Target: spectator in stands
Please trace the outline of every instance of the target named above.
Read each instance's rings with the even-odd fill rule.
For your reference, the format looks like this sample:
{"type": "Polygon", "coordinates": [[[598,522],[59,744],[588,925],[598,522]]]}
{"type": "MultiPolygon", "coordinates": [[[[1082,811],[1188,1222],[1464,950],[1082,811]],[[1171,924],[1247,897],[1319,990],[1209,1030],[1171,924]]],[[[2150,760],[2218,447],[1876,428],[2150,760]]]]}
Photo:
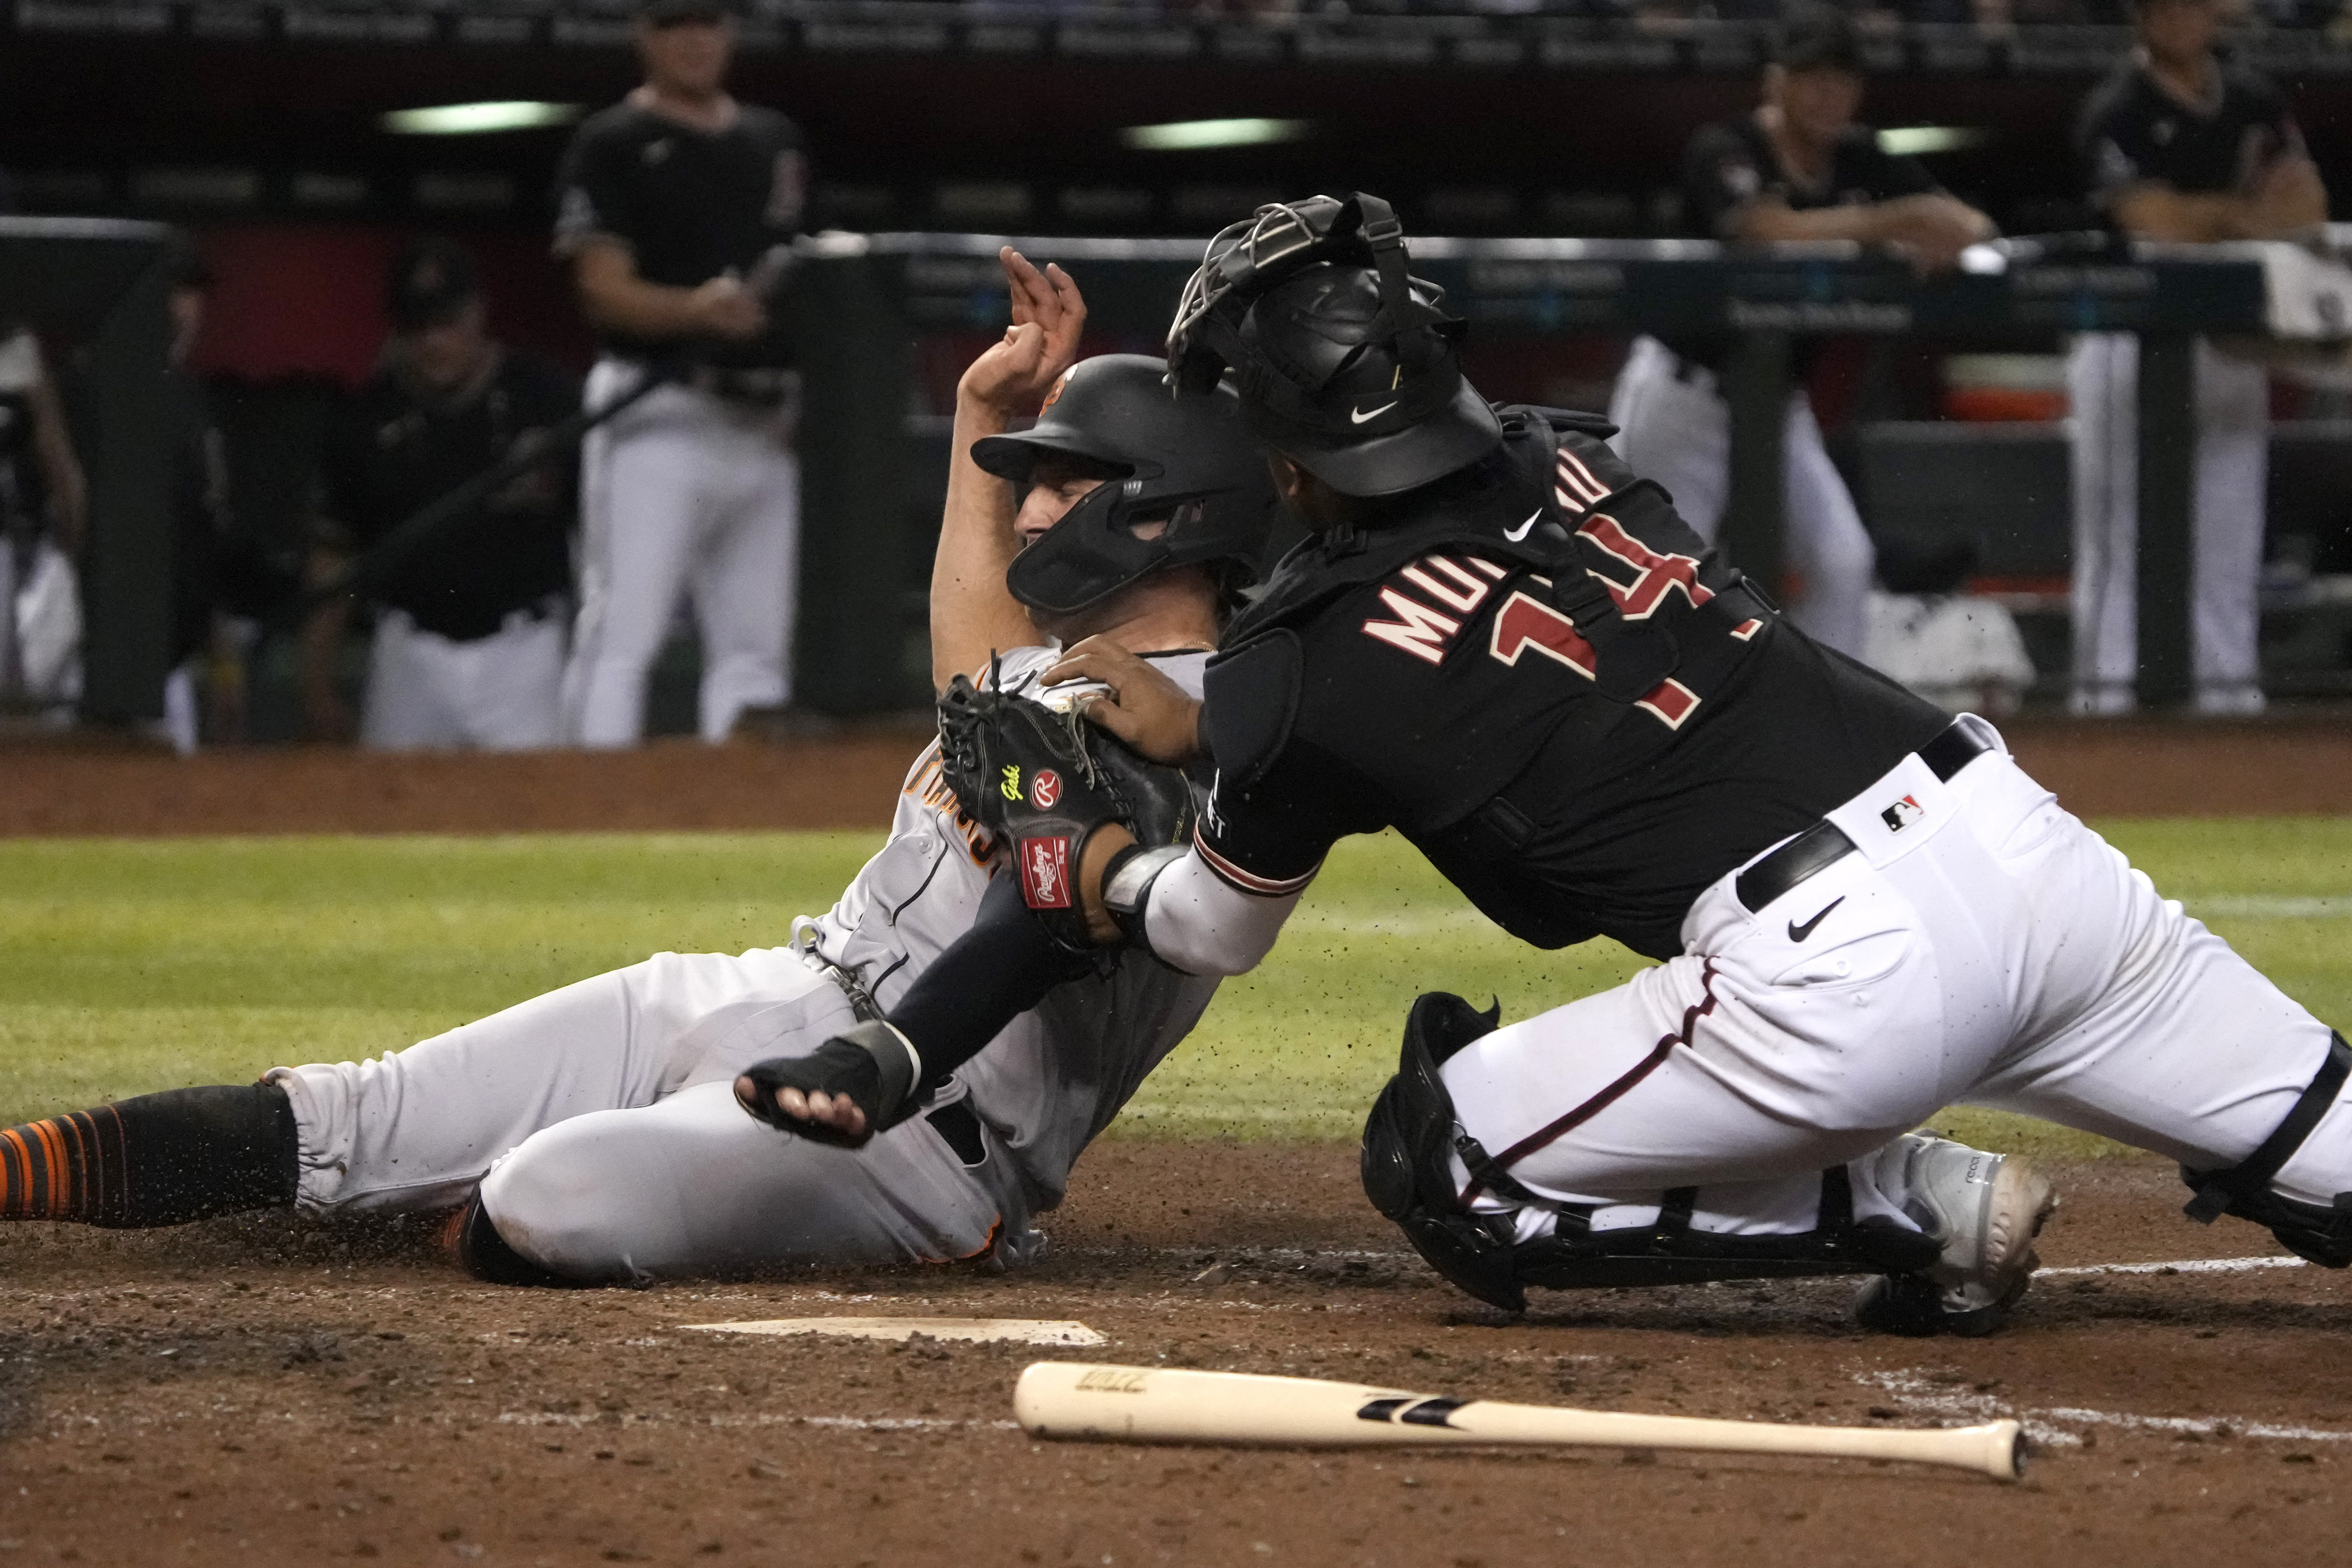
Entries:
{"type": "MultiPolygon", "coordinates": [[[[386,303],[393,330],[378,368],[330,433],[322,452],[311,577],[317,583],[357,556],[375,623],[358,733],[372,749],[532,749],[558,745],[575,481],[570,453],[557,451],[467,514],[391,557],[383,553],[387,536],[408,517],[531,442],[578,410],[580,387],[560,366],[490,338],[474,263],[465,249],[445,240],[422,239],[403,249],[391,268],[386,303]]],[[[303,633],[303,695],[310,728],[320,738],[343,738],[352,727],[336,679],[352,601],[349,595],[321,607],[303,633]]]]}
{"type": "MultiPolygon", "coordinates": [[[[2140,44],[2088,98],[2076,138],[2092,198],[2114,227],[2133,238],[2189,243],[2278,237],[2313,229],[2326,221],[2326,193],[2280,89],[2261,75],[2215,53],[2226,0],[2140,0],[2135,17],[2140,44]]],[[[2195,345],[2198,437],[2192,657],[2198,710],[2245,714],[2261,710],[2257,588],[2264,531],[2269,382],[2263,364],[2232,358],[2212,342],[2195,345]]],[[[2076,339],[2068,365],[2075,523],[2074,707],[2079,712],[2116,713],[2132,708],[2137,661],[2137,339],[2129,333],[2086,333],[2076,339]]]]}
{"type": "MultiPolygon", "coordinates": [[[[1764,74],[1762,103],[1753,113],[1700,130],[1684,158],[1685,221],[1699,237],[1738,242],[1843,239],[1889,246],[1924,271],[1951,268],[1965,247],[1993,234],[1987,216],[1942,191],[1919,163],[1880,152],[1874,132],[1853,121],[1864,90],[1856,33],[1849,17],[1824,5],[1791,15],[1764,74]]],[[[1682,515],[1711,543],[1718,534],[1728,490],[1729,414],[1717,381],[1736,345],[1729,336],[1661,338],[1638,337],[1612,398],[1610,416],[1622,428],[1612,444],[1634,468],[1668,487],[1682,515]]],[[[1802,384],[1810,355],[1800,344],[1785,425],[1786,503],[1792,617],[1813,637],[1858,658],[1864,651],[1874,552],[1853,502],[1827,453],[1802,384]]]]}

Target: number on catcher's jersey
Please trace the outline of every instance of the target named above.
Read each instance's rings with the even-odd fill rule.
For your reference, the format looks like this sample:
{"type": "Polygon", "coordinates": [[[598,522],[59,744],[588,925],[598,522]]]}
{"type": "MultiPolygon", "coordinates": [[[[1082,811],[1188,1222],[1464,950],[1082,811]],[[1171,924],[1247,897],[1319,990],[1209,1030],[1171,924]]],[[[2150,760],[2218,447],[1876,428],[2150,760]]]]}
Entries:
{"type": "MultiPolygon", "coordinates": [[[[1508,573],[1506,568],[1482,558],[1432,554],[1402,568],[1378,594],[1391,617],[1369,616],[1360,626],[1368,637],[1433,665],[1439,664],[1469,619],[1508,573]]],[[[1577,534],[1610,558],[1635,570],[1631,581],[1622,582],[1597,569],[1590,574],[1605,587],[1618,613],[1628,621],[1648,620],[1679,591],[1687,607],[1704,605],[1715,596],[1698,579],[1700,562],[1691,555],[1654,551],[1606,513],[1593,513],[1580,525],[1577,534]]],[[[1530,647],[1588,680],[1598,678],[1599,654],[1567,614],[1524,591],[1513,591],[1493,616],[1488,640],[1488,655],[1507,667],[1517,668],[1530,647]]],[[[1679,728],[1701,701],[1688,687],[1669,677],[1634,703],[1671,729],[1679,728]]],[[[1760,624],[1750,620],[1730,634],[1742,641],[1752,636],[1760,624]]],[[[1548,590],[1551,580],[1532,575],[1531,582],[1548,590]]]]}

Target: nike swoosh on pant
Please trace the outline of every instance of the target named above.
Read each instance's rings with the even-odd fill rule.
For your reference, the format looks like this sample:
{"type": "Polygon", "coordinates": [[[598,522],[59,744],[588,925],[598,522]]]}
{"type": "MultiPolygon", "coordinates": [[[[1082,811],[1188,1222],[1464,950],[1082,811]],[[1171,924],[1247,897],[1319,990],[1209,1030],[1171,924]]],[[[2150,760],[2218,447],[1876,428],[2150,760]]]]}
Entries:
{"type": "Polygon", "coordinates": [[[1790,939],[1794,942],[1805,942],[1826,916],[1844,900],[1842,895],[1821,910],[1810,920],[1801,923],[1791,921],[1787,927],[1790,939]]]}

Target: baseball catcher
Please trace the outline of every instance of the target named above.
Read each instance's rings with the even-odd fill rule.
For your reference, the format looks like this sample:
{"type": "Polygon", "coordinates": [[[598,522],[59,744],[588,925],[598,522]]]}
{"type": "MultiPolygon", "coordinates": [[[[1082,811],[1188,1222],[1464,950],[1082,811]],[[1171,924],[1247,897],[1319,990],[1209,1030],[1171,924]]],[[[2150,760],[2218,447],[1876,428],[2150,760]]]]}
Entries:
{"type": "Polygon", "coordinates": [[[1263,959],[1337,838],[1395,826],[1500,927],[1548,949],[1605,934],[1659,962],[1622,986],[1509,1023],[1443,993],[1423,996],[1406,1019],[1400,1071],[1373,1107],[1362,1146],[1366,1192],[1439,1272],[1481,1300],[1517,1309],[1528,1289],[1849,1273],[1870,1276],[1856,1301],[1864,1324],[1902,1333],[1990,1333],[2027,1288],[2053,1190],[2030,1164],[1908,1131],[1955,1101],[2007,1109],[2118,1139],[2180,1160],[2196,1220],[2238,1215],[2318,1264],[2352,1264],[2352,1050],[2027,778],[1981,718],[1954,720],[1807,636],[1689,530],[1663,489],[1616,458],[1593,416],[1486,403],[1461,375],[1462,324],[1411,270],[1401,226],[1385,203],[1363,195],[1272,205],[1215,237],[1171,330],[1171,379],[1199,398],[1234,380],[1290,510],[1312,531],[1225,631],[1198,722],[1217,781],[1191,847],[1150,846],[1106,822],[1099,912],[1125,944],[1198,976],[1242,973],[1263,959]]]}

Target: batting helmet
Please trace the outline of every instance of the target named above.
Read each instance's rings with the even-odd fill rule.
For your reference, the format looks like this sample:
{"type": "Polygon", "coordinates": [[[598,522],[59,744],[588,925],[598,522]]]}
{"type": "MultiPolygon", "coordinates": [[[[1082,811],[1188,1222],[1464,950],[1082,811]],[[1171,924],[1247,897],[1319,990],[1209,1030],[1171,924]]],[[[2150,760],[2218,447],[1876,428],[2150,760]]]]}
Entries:
{"type": "Polygon", "coordinates": [[[1035,426],[1026,432],[985,437],[973,444],[971,458],[984,471],[1024,483],[1039,459],[1051,454],[1077,458],[1110,469],[1112,478],[1082,499],[1059,522],[1018,554],[1007,573],[1007,587],[1022,604],[1056,615],[1081,611],[1151,572],[1189,563],[1232,562],[1254,569],[1268,541],[1275,502],[1271,479],[1227,392],[1179,400],[1169,392],[1159,360],[1117,353],[1080,361],[1055,384],[1035,426]]]}
{"type": "Polygon", "coordinates": [[[1169,373],[1181,392],[1205,394],[1230,369],[1238,386],[1244,417],[1260,438],[1343,494],[1370,498],[1411,490],[1475,461],[1500,444],[1502,429],[1491,407],[1462,377],[1458,347],[1465,324],[1441,310],[1444,289],[1410,275],[1402,228],[1386,201],[1360,193],[1341,202],[1327,196],[1269,205],[1216,236],[1184,293],[1169,338],[1169,373]]]}

